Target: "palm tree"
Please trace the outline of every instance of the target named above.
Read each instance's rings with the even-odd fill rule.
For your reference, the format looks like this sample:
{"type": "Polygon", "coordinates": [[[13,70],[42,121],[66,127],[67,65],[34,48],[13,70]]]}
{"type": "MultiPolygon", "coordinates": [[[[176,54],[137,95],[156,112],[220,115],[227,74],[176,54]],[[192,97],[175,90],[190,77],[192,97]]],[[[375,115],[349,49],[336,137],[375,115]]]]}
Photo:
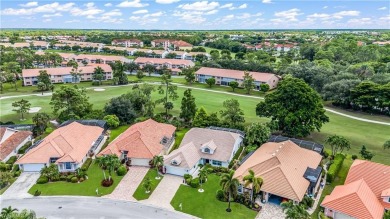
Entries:
{"type": "Polygon", "coordinates": [[[207,179],[208,171],[206,168],[202,168],[201,170],[200,168],[198,175],[200,182],[201,189],[200,187],[199,192],[203,192],[204,191],[202,187],[204,181],[207,179]]]}
{"type": "Polygon", "coordinates": [[[9,217],[13,212],[17,212],[19,210],[15,208],[13,208],[10,206],[6,208],[2,208],[1,214],[1,218],[9,218],[9,217]]]}
{"type": "Polygon", "coordinates": [[[305,207],[301,204],[296,205],[291,201],[287,202],[285,202],[281,204],[282,207],[284,212],[286,213],[286,219],[309,219],[311,218],[310,214],[306,211],[305,207]]]}
{"type": "Polygon", "coordinates": [[[157,176],[158,177],[154,178],[158,180],[162,178],[159,175],[159,169],[163,164],[164,160],[163,162],[163,157],[161,156],[157,156],[157,155],[153,157],[152,162],[153,165],[156,169],[157,176]]]}
{"type": "Polygon", "coordinates": [[[151,189],[151,181],[149,177],[148,177],[144,180],[143,185],[144,188],[146,193],[149,193],[151,189]]]}
{"type": "Polygon", "coordinates": [[[106,160],[105,156],[99,156],[101,157],[97,157],[96,160],[97,163],[99,167],[101,167],[103,172],[104,180],[107,180],[105,172],[106,166],[106,160]]]}
{"type": "Polygon", "coordinates": [[[102,83],[101,81],[104,79],[104,70],[99,66],[95,68],[94,71],[93,75],[92,76],[93,80],[97,80],[99,83],[100,86],[102,83]]]}
{"type": "Polygon", "coordinates": [[[109,181],[111,181],[111,177],[112,177],[111,173],[121,165],[119,158],[114,154],[110,155],[106,155],[105,157],[106,161],[105,163],[107,171],[108,169],[109,175],[109,181]]]}
{"type": "Polygon", "coordinates": [[[247,186],[251,185],[251,197],[252,207],[254,202],[254,200],[253,202],[254,194],[256,194],[261,191],[260,190],[263,183],[263,179],[259,177],[256,177],[254,172],[253,170],[249,170],[249,174],[244,177],[243,179],[245,183],[245,187],[249,187],[247,186]]]}
{"type": "Polygon", "coordinates": [[[231,212],[231,207],[230,209],[231,201],[231,197],[232,197],[236,196],[239,184],[239,183],[238,179],[234,178],[234,171],[232,170],[229,171],[231,172],[223,174],[221,178],[220,185],[222,186],[222,190],[226,193],[228,193],[228,207],[226,210],[227,212],[231,212]]]}
{"type": "Polygon", "coordinates": [[[139,69],[139,65],[138,64],[134,62],[129,62],[131,63],[126,63],[126,67],[127,69],[130,73],[131,75],[132,73],[132,72],[139,69]]]}

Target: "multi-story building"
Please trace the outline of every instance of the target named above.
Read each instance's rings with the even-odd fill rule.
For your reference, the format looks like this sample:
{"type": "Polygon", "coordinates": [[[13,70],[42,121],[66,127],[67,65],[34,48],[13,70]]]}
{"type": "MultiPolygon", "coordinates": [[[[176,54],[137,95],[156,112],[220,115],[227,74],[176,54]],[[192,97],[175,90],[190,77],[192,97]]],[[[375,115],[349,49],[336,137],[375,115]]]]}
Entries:
{"type": "Polygon", "coordinates": [[[144,46],[143,42],[137,39],[114,39],[111,44],[115,46],[133,47],[142,47],[144,46]]]}
{"type": "Polygon", "coordinates": [[[149,64],[155,66],[157,70],[158,69],[165,67],[164,66],[171,70],[173,75],[179,74],[181,71],[181,69],[195,66],[194,62],[190,61],[191,60],[175,59],[153,58],[139,57],[133,62],[137,63],[142,69],[145,65],[149,64]]]}

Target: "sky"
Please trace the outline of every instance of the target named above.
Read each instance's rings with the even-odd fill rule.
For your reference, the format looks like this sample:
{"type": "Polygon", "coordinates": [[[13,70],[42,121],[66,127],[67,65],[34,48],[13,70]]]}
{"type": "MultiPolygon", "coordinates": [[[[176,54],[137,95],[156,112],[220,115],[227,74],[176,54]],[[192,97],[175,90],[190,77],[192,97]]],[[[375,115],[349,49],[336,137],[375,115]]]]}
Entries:
{"type": "Polygon", "coordinates": [[[55,1],[47,0],[27,1],[1,0],[0,4],[1,28],[61,28],[84,29],[124,29],[195,30],[251,29],[390,29],[390,0],[326,0],[302,0],[298,1],[292,0],[214,0],[210,1],[196,0],[92,0],[75,1],[59,0],[55,1]]]}

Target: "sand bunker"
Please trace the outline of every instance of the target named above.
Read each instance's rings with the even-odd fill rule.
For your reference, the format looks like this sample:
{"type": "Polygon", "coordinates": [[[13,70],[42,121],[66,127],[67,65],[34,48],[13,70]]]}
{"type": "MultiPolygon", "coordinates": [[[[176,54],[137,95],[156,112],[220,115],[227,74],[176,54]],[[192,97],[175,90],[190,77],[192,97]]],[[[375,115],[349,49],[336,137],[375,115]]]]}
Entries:
{"type": "Polygon", "coordinates": [[[36,113],[40,111],[41,109],[41,107],[32,107],[31,109],[30,107],[29,113],[36,113]]]}
{"type": "Polygon", "coordinates": [[[94,91],[105,91],[105,89],[101,88],[98,88],[94,89],[94,91]]]}

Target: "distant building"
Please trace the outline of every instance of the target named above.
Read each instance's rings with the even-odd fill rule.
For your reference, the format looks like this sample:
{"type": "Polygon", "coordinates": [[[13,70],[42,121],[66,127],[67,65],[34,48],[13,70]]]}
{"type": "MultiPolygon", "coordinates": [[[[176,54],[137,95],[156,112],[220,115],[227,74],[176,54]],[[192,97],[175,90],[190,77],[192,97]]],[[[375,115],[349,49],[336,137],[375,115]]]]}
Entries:
{"type": "Polygon", "coordinates": [[[154,66],[158,69],[160,69],[164,67],[164,66],[171,70],[173,75],[179,74],[181,71],[181,69],[195,66],[194,62],[190,61],[191,60],[175,59],[174,59],[154,58],[139,57],[133,61],[136,63],[142,68],[146,65],[149,64],[154,66]]]}
{"type": "Polygon", "coordinates": [[[152,47],[162,47],[167,50],[167,49],[176,50],[181,50],[192,49],[193,47],[193,45],[184,41],[180,40],[159,39],[158,39],[154,40],[152,40],[151,43],[152,47]]]}
{"type": "Polygon", "coordinates": [[[141,40],[135,39],[114,39],[111,44],[115,46],[133,47],[143,47],[144,45],[144,44],[141,40]]]}
{"type": "MultiPolygon", "coordinates": [[[[244,71],[239,70],[223,69],[203,67],[195,72],[196,80],[200,83],[206,83],[206,79],[211,78],[215,78],[216,83],[217,85],[228,86],[230,82],[235,81],[239,82],[239,86],[241,86],[243,82],[244,71]]],[[[269,73],[253,72],[249,72],[255,80],[255,90],[260,90],[260,84],[268,84],[271,90],[272,89],[276,88],[279,81],[279,76],[278,78],[275,74],[269,73]]]]}
{"type": "Polygon", "coordinates": [[[110,65],[104,64],[94,64],[96,65],[91,65],[78,67],[78,70],[81,70],[80,75],[78,78],[73,77],[71,74],[73,67],[46,68],[40,69],[23,69],[22,74],[24,86],[28,86],[37,85],[38,81],[39,72],[45,69],[50,76],[51,74],[51,83],[78,83],[81,81],[91,81],[96,67],[101,67],[104,72],[104,80],[112,79],[112,70],[110,65]]]}

